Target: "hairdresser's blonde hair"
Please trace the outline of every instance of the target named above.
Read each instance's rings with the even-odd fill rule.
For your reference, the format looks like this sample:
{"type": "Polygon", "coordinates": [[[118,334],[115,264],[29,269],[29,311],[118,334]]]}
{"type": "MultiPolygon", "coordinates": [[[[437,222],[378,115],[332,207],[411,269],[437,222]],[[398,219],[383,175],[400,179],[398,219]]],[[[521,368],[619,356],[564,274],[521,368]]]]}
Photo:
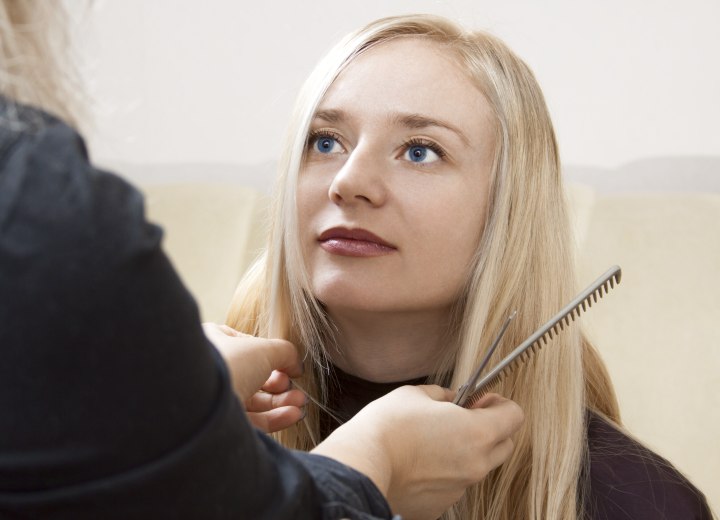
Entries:
{"type": "MultiPolygon", "coordinates": [[[[487,222],[464,293],[455,306],[450,328],[455,340],[433,374],[436,382],[456,388],[467,379],[507,315],[515,308],[519,314],[495,356],[502,357],[565,304],[574,294],[572,246],[554,131],[541,91],[530,69],[500,40],[481,32],[465,32],[447,20],[435,16],[417,15],[382,19],[345,38],[322,60],[302,89],[290,125],[286,150],[280,164],[280,176],[267,250],[238,287],[228,317],[228,324],[245,332],[293,340],[312,363],[304,379],[305,388],[321,401],[326,397],[326,353],[333,340],[333,328],[319,303],[312,296],[300,249],[295,194],[311,119],[326,91],[345,66],[366,49],[396,38],[415,37],[433,41],[448,51],[486,97],[494,112],[497,147],[492,175],[487,222]]],[[[559,337],[523,369],[506,378],[495,390],[521,404],[527,420],[514,442],[516,447],[511,459],[471,490],[444,518],[519,519],[577,519],[582,509],[581,473],[586,457],[586,409],[590,409],[618,422],[617,403],[604,366],[576,326],[559,337]]],[[[309,449],[319,432],[319,410],[311,407],[303,424],[280,433],[280,441],[292,448],[309,449]]]]}
{"type": "Polygon", "coordinates": [[[68,123],[77,126],[78,120],[82,119],[80,87],[75,70],[72,65],[69,50],[70,42],[66,14],[61,1],[33,0],[0,0],[0,94],[13,102],[36,106],[59,117],[68,123]]]}

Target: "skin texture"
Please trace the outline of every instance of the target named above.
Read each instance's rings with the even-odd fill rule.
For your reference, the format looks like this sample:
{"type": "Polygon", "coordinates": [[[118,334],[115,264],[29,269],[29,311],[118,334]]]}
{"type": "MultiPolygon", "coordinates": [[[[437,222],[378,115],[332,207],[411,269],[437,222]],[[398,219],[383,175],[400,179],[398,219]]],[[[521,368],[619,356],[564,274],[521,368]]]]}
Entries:
{"type": "MultiPolygon", "coordinates": [[[[409,519],[434,519],[459,499],[468,486],[480,480],[509,457],[513,448],[511,437],[521,425],[524,415],[516,404],[495,394],[486,395],[470,411],[452,404],[454,392],[432,385],[415,387],[407,386],[397,389],[367,406],[315,448],[312,453],[332,458],[353,468],[369,477],[388,500],[393,512],[409,519]]],[[[251,413],[260,416],[278,412],[279,421],[266,421],[272,425],[299,420],[300,410],[297,406],[275,406],[281,402],[270,398],[265,406],[253,412],[253,394],[283,371],[285,377],[299,375],[298,355],[294,346],[288,341],[258,338],[239,333],[228,327],[205,323],[205,333],[217,347],[227,362],[236,392],[251,413]]]]}
{"type": "Polygon", "coordinates": [[[401,380],[428,374],[436,353],[442,346],[449,310],[467,277],[468,269],[481,237],[485,219],[489,180],[495,143],[490,107],[485,99],[459,68],[450,52],[435,43],[410,38],[380,44],[354,59],[335,81],[320,104],[312,124],[306,161],[299,177],[297,200],[303,251],[314,295],[323,302],[337,326],[344,355],[332,359],[340,368],[373,381],[401,380]],[[371,231],[379,240],[324,240],[329,230],[338,229],[371,231]]]}

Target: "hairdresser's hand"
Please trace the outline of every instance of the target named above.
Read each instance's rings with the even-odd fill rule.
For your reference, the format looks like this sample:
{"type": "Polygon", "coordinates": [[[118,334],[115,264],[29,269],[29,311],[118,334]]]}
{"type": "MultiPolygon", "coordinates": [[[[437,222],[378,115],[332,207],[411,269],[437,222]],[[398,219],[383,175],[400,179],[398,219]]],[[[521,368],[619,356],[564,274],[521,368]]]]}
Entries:
{"type": "Polygon", "coordinates": [[[436,519],[462,496],[467,487],[481,480],[510,456],[514,446],[510,436],[516,432],[523,421],[523,413],[516,404],[495,394],[489,394],[479,401],[471,411],[448,402],[454,397],[454,392],[435,386],[405,387],[398,389],[368,405],[351,420],[340,427],[312,452],[340,460],[370,477],[387,498],[393,512],[408,520],[421,519],[436,519]]]}
{"type": "Polygon", "coordinates": [[[266,432],[271,432],[281,430],[295,423],[303,417],[306,398],[304,393],[296,389],[291,389],[290,378],[300,376],[303,368],[299,362],[296,347],[286,340],[260,338],[241,333],[227,326],[207,323],[202,325],[206,335],[219,351],[227,363],[232,379],[234,390],[243,404],[253,425],[266,432]]]}

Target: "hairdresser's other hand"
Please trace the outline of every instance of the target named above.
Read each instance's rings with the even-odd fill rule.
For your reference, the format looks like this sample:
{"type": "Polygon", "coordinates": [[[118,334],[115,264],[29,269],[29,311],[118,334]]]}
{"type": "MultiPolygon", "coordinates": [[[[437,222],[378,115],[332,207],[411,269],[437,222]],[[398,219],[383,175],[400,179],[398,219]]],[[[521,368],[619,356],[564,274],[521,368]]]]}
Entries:
{"type": "Polygon", "coordinates": [[[351,420],[340,427],[312,452],[337,459],[370,477],[387,498],[393,512],[408,520],[421,519],[435,519],[461,498],[467,487],[481,480],[509,457],[513,449],[511,437],[519,428],[523,420],[523,413],[517,404],[493,393],[481,399],[471,411],[450,403],[455,393],[437,386],[405,386],[394,391],[368,405],[351,420]]]}
{"type": "Polygon", "coordinates": [[[206,335],[219,351],[227,364],[232,380],[234,390],[245,407],[249,418],[253,425],[267,433],[281,430],[295,423],[303,417],[306,395],[298,389],[291,389],[290,377],[301,376],[302,370],[296,348],[287,340],[260,338],[244,334],[224,325],[205,323],[203,327],[206,335]]]}

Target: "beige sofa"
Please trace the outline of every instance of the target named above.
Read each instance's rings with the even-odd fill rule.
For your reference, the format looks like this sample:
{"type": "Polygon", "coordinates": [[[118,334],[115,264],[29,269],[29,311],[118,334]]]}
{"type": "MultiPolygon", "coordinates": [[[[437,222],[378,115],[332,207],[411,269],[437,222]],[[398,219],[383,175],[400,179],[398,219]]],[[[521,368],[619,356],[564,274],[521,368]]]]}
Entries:
{"type": "MultiPolygon", "coordinates": [[[[606,362],[615,382],[626,426],[655,450],[667,457],[705,492],[715,510],[720,510],[720,269],[720,158],[670,159],[659,158],[627,165],[615,170],[568,167],[569,194],[578,243],[578,271],[581,284],[588,283],[614,263],[623,267],[623,282],[583,319],[606,362]]],[[[273,176],[272,165],[239,166],[225,165],[119,165],[117,169],[139,184],[146,194],[149,217],[166,228],[166,248],[180,273],[197,298],[205,320],[222,321],[235,285],[261,247],[265,230],[264,213],[273,176]]]]}

